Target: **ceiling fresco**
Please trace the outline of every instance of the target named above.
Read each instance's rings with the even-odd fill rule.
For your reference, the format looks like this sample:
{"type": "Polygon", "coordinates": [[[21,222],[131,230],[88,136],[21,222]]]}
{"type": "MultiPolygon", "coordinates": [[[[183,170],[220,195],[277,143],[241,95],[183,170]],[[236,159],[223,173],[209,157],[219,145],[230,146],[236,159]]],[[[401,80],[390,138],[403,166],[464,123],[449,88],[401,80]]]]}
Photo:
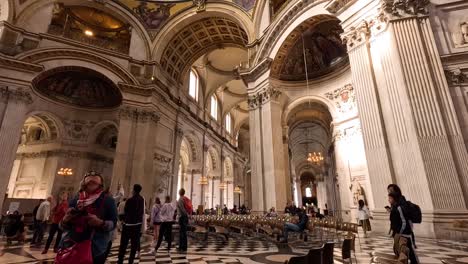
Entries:
{"type": "MultiPolygon", "coordinates": [[[[183,11],[189,8],[196,6],[201,3],[206,3],[203,1],[169,1],[149,0],[145,1],[141,0],[112,0],[125,6],[136,15],[153,36],[157,33],[170,18],[183,11]]],[[[243,10],[247,12],[251,15],[253,11],[256,0],[226,0],[227,2],[231,2],[238,6],[243,10]]],[[[201,7],[198,5],[200,10],[201,7]]]]}
{"type": "Polygon", "coordinates": [[[306,79],[306,72],[309,79],[313,79],[324,75],[348,63],[346,47],[340,39],[340,35],[343,31],[337,19],[328,21],[319,19],[299,26],[287,38],[281,47],[273,63],[271,75],[275,78],[286,81],[302,81],[306,79]],[[305,66],[307,64],[307,71],[305,66]]]}
{"type": "Polygon", "coordinates": [[[36,90],[43,95],[58,101],[82,107],[99,108],[107,108],[119,106],[122,100],[122,96],[118,88],[106,77],[99,73],[89,69],[81,67],[68,66],[53,69],[40,75],[33,80],[33,85],[36,90]]]}

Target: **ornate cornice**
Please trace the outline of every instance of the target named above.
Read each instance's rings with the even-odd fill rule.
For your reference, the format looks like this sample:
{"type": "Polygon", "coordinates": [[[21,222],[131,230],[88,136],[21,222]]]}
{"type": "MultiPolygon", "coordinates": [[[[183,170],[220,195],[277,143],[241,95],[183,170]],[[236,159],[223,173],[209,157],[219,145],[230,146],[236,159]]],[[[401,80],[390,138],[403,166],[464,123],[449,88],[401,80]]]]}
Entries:
{"type": "Polygon", "coordinates": [[[151,121],[155,123],[158,123],[160,119],[160,115],[157,112],[126,105],[128,106],[124,106],[119,109],[119,118],[123,120],[131,120],[137,122],[145,123],[151,121]]]}
{"type": "Polygon", "coordinates": [[[172,158],[168,157],[165,156],[157,153],[154,153],[154,160],[158,161],[162,163],[168,163],[172,161],[172,158]]]}
{"type": "Polygon", "coordinates": [[[53,150],[36,152],[18,153],[16,155],[16,159],[24,159],[22,158],[29,159],[41,158],[52,157],[75,158],[80,158],[93,160],[100,161],[112,164],[113,162],[113,158],[111,158],[91,152],[74,151],[70,150],[64,150],[60,149],[58,150],[53,150]]]}
{"type": "Polygon", "coordinates": [[[255,81],[257,79],[264,73],[268,70],[269,70],[273,60],[270,58],[265,58],[251,70],[247,72],[240,72],[239,74],[242,79],[246,85],[251,82],[255,81]]]}
{"type": "Polygon", "coordinates": [[[452,70],[446,69],[445,72],[446,78],[449,85],[459,85],[463,83],[468,83],[468,74],[462,72],[461,69],[450,69],[452,70]]]}
{"type": "Polygon", "coordinates": [[[8,101],[16,103],[31,104],[33,101],[32,96],[30,92],[25,90],[25,89],[20,88],[16,89],[10,89],[9,87],[3,86],[5,87],[0,87],[0,95],[1,99],[5,102],[8,101]]]}
{"type": "Polygon", "coordinates": [[[375,36],[387,29],[389,19],[387,15],[383,12],[379,12],[379,14],[373,17],[368,18],[367,20],[363,20],[359,25],[355,27],[351,27],[341,35],[343,43],[347,45],[348,52],[353,49],[361,45],[362,44],[367,43],[370,37],[375,36]]]}
{"type": "Polygon", "coordinates": [[[281,94],[281,91],[275,88],[270,85],[254,94],[249,96],[248,99],[248,103],[250,111],[251,110],[258,108],[259,106],[264,104],[272,100],[278,100],[281,94]]]}
{"type": "Polygon", "coordinates": [[[350,3],[354,1],[355,0],[333,0],[327,5],[326,10],[333,14],[337,13],[347,5],[350,3]]]}
{"type": "Polygon", "coordinates": [[[124,83],[118,83],[118,85],[122,92],[124,92],[139,95],[148,97],[152,95],[152,93],[153,89],[149,88],[145,88],[140,86],[124,83]]]}
{"type": "Polygon", "coordinates": [[[0,66],[11,69],[19,71],[32,72],[40,72],[44,70],[44,67],[41,65],[25,62],[20,61],[6,57],[7,56],[0,55],[0,66]]]}
{"type": "Polygon", "coordinates": [[[428,15],[428,6],[431,0],[381,0],[382,4],[382,10],[388,14],[393,18],[398,18],[411,16],[422,15],[428,15]]]}

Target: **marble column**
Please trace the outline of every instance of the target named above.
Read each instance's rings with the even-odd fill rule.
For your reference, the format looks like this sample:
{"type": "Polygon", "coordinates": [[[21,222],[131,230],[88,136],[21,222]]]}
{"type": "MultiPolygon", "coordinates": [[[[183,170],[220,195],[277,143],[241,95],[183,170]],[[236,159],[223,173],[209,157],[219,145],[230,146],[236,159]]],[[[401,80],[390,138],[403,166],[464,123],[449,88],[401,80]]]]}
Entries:
{"type": "Polygon", "coordinates": [[[130,187],[129,189],[132,167],[132,162],[133,148],[136,140],[135,133],[135,129],[138,116],[137,108],[123,105],[119,111],[119,125],[117,142],[113,165],[111,185],[111,192],[116,192],[119,184],[124,188],[126,197],[129,195],[130,187]]]}
{"type": "MultiPolygon", "coordinates": [[[[172,172],[173,176],[172,178],[173,180],[170,193],[171,197],[178,197],[178,192],[177,188],[178,184],[179,166],[180,160],[180,150],[182,142],[183,136],[183,130],[179,127],[181,126],[176,126],[174,130],[174,141],[173,162],[172,172]]],[[[182,172],[182,177],[187,177],[186,172],[182,172]]],[[[189,194],[188,189],[185,189],[187,195],[189,194]]],[[[183,188],[183,186],[180,187],[183,188]]]]}
{"type": "Polygon", "coordinates": [[[265,201],[266,203],[265,195],[266,191],[264,183],[265,181],[263,171],[263,162],[262,135],[261,118],[260,105],[257,96],[251,96],[249,99],[249,112],[250,144],[251,186],[256,186],[256,191],[252,190],[251,197],[252,201],[251,208],[253,212],[264,212],[266,209],[265,201]]]}
{"type": "MultiPolygon", "coordinates": [[[[348,48],[348,53],[351,66],[352,78],[353,84],[356,90],[356,96],[364,142],[369,175],[373,193],[378,194],[384,193],[388,184],[394,182],[394,172],[384,122],[382,115],[382,111],[376,82],[376,78],[372,64],[368,40],[368,31],[367,24],[362,24],[357,27],[353,28],[348,32],[344,34],[343,39],[346,43],[348,48]]],[[[383,208],[388,204],[387,195],[375,195],[374,200],[376,208],[383,208]]]]}
{"type": "Polygon", "coordinates": [[[31,94],[27,91],[20,88],[15,89],[13,88],[2,88],[0,98],[3,106],[0,107],[2,119],[0,130],[0,148],[3,152],[0,156],[0,182],[0,213],[3,208],[3,204],[6,192],[18,145],[21,134],[21,130],[25,121],[28,108],[28,106],[33,102],[31,94]]]}
{"type": "Polygon", "coordinates": [[[169,165],[170,158],[162,156],[162,158],[153,152],[156,144],[157,132],[157,124],[159,121],[159,115],[152,109],[140,109],[138,111],[138,121],[136,125],[135,138],[136,138],[132,156],[133,160],[132,168],[131,187],[134,184],[139,184],[143,186],[142,194],[147,200],[154,195],[155,191],[162,195],[167,194],[168,188],[168,177],[173,173],[169,165]],[[158,164],[164,166],[155,166],[155,162],[161,161],[165,164],[158,164]]]}

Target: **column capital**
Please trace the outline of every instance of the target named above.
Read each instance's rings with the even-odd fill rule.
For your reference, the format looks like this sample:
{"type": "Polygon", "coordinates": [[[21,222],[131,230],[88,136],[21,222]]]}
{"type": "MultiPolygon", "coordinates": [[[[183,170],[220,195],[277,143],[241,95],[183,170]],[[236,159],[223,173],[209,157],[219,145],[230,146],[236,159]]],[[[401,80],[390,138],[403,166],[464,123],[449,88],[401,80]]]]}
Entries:
{"type": "Polygon", "coordinates": [[[382,10],[393,18],[398,18],[414,16],[421,15],[426,15],[429,13],[427,8],[431,0],[381,0],[382,6],[382,10]]]}
{"type": "Polygon", "coordinates": [[[272,100],[278,100],[282,92],[278,89],[275,88],[271,85],[269,85],[261,89],[254,94],[253,94],[248,97],[248,101],[249,109],[252,110],[257,108],[261,105],[265,104],[272,100]]]}
{"type": "Polygon", "coordinates": [[[182,138],[184,134],[183,130],[180,126],[176,126],[174,131],[175,131],[176,136],[178,139],[182,138]]]}
{"type": "Polygon", "coordinates": [[[138,111],[138,122],[145,123],[149,122],[150,121],[157,124],[159,122],[160,118],[159,114],[158,113],[154,111],[141,109],[141,110],[138,111]]]}
{"type": "Polygon", "coordinates": [[[160,119],[160,115],[155,111],[145,109],[133,106],[125,105],[119,109],[119,118],[125,120],[131,120],[136,122],[145,123],[150,121],[156,123],[158,123],[160,119]]]}
{"type": "Polygon", "coordinates": [[[137,121],[138,119],[138,110],[136,107],[130,106],[122,106],[119,110],[119,118],[123,120],[128,120],[137,121]]]}
{"type": "Polygon", "coordinates": [[[367,21],[362,21],[359,25],[355,27],[351,27],[345,32],[341,35],[343,43],[347,45],[348,51],[362,44],[366,43],[370,36],[370,31],[369,26],[367,21]]]}
{"type": "Polygon", "coordinates": [[[158,161],[162,163],[168,163],[172,161],[172,158],[162,155],[158,153],[154,153],[154,160],[158,161]]]}

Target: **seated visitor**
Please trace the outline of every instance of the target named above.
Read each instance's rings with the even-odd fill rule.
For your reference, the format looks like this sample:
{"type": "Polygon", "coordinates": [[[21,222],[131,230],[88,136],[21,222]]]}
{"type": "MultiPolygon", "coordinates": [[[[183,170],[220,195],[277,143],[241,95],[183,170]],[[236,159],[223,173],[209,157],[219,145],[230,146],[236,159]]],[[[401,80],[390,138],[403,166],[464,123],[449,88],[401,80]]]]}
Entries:
{"type": "Polygon", "coordinates": [[[224,215],[228,215],[229,214],[229,210],[225,204],[223,208],[223,213],[224,215]]]}
{"type": "Polygon", "coordinates": [[[309,220],[308,216],[304,210],[299,210],[301,211],[298,211],[299,220],[297,224],[291,223],[285,223],[283,231],[283,239],[279,242],[283,243],[287,243],[288,241],[288,233],[289,231],[298,232],[302,232],[307,226],[308,220],[309,220]]]}
{"type": "Polygon", "coordinates": [[[266,216],[269,217],[277,217],[278,215],[275,209],[275,207],[272,207],[269,212],[268,212],[266,216]]]}
{"type": "Polygon", "coordinates": [[[24,224],[22,215],[17,211],[16,211],[12,214],[10,214],[6,216],[4,221],[3,224],[4,228],[4,232],[7,238],[7,245],[11,244],[12,241],[16,240],[19,242],[24,242],[25,237],[24,230],[24,224]]]}
{"type": "Polygon", "coordinates": [[[231,211],[232,214],[239,214],[239,209],[238,211],[237,205],[234,205],[233,209],[231,211]]]}

